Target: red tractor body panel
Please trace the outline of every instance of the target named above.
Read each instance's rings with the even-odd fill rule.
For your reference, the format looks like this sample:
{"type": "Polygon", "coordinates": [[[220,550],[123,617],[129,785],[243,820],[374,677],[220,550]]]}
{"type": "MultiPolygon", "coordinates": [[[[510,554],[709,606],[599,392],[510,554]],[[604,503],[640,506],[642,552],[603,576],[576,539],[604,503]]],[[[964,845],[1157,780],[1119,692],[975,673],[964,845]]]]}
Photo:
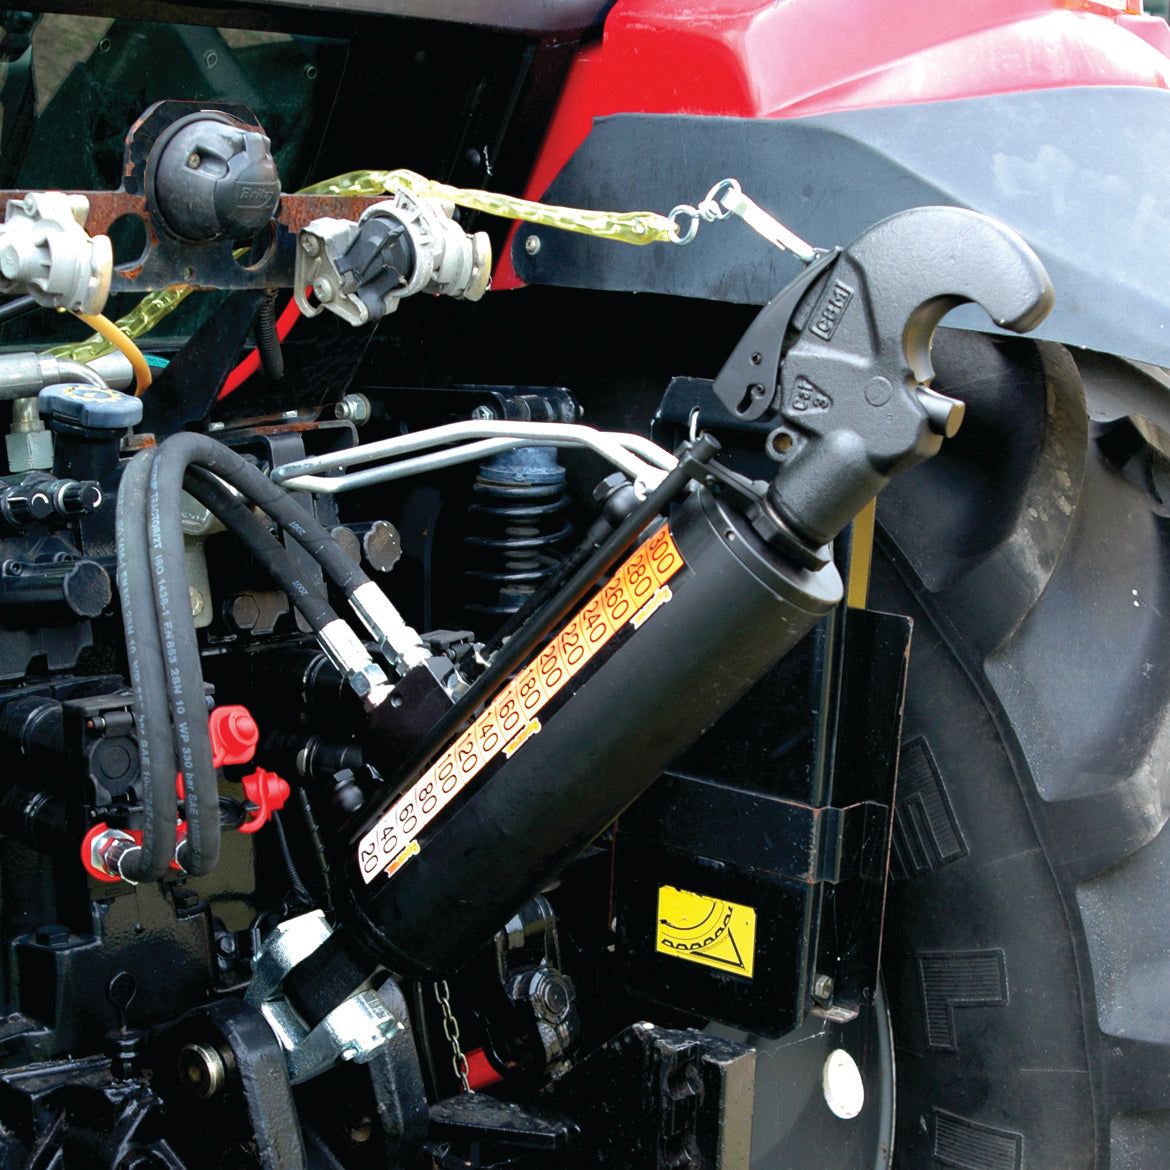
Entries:
{"type": "MultiPolygon", "coordinates": [[[[774,118],[973,97],[1027,90],[1090,85],[1170,88],[1170,27],[1160,18],[1143,15],[1140,0],[1114,4],[1089,0],[987,0],[977,5],[946,4],[933,0],[840,0],[830,5],[820,0],[703,0],[702,4],[669,0],[619,0],[606,19],[602,41],[578,54],[527,187],[527,195],[538,199],[590,131],[595,118],[618,113],[659,113],[774,118]]],[[[496,289],[519,285],[505,250],[495,276],[496,289]]]]}

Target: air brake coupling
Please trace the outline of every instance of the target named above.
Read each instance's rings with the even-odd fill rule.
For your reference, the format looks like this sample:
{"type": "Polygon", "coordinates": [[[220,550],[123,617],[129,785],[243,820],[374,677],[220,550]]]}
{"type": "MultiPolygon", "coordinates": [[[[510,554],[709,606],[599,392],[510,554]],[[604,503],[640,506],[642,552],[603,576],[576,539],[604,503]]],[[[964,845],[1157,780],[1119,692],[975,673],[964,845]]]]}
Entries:
{"type": "Polygon", "coordinates": [[[314,219],[298,234],[294,294],[302,313],[312,317],[327,309],[354,325],[362,325],[394,312],[401,300],[420,292],[476,301],[487,291],[491,268],[491,246],[486,232],[467,233],[453,218],[455,205],[444,200],[418,197],[400,188],[391,198],[369,206],[357,221],[329,218],[314,219]]]}
{"type": "Polygon", "coordinates": [[[0,293],[27,293],[43,306],[91,314],[101,312],[108,298],[113,270],[112,244],[106,235],[90,236],[83,228],[89,213],[89,201],[84,195],[55,192],[30,192],[21,199],[9,199],[0,233],[0,293]]]}

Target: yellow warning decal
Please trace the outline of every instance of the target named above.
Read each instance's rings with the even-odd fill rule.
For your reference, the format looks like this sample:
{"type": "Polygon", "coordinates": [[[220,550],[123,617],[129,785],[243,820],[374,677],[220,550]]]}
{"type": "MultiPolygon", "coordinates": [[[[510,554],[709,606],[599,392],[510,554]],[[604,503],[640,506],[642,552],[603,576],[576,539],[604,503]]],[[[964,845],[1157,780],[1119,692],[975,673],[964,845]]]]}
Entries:
{"type": "Polygon", "coordinates": [[[418,854],[417,836],[487,765],[502,754],[509,759],[542,730],[538,714],[628,623],[637,629],[673,596],[666,584],[685,564],[665,522],[613,573],[609,581],[593,596],[544,649],[505,686],[469,728],[413,783],[358,842],[358,868],[367,884],[382,872],[392,875],[404,862],[407,849],[418,854]]]}
{"type": "Polygon", "coordinates": [[[659,887],[656,932],[656,952],[752,979],[754,970],[756,911],[753,907],[664,885],[659,887]]]}

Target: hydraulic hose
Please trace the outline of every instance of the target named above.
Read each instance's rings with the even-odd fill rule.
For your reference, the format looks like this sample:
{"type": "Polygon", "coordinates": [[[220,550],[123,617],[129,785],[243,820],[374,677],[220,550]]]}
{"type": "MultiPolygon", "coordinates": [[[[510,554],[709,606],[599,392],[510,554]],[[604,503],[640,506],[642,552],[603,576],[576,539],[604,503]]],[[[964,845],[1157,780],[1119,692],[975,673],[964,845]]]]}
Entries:
{"type": "Polygon", "coordinates": [[[143,817],[141,850],[129,852],[122,865],[122,877],[135,882],[154,881],[165,875],[174,853],[177,807],[175,755],[166,693],[162,644],[150,581],[149,550],[144,521],[147,483],[156,452],[146,449],[131,460],[123,474],[117,499],[116,516],[117,580],[122,612],[139,754],[143,817]]]}
{"type": "Polygon", "coordinates": [[[186,470],[191,465],[202,466],[230,484],[252,503],[264,511],[317,561],[325,575],[348,598],[361,586],[371,584],[370,579],[350,558],[324,527],[283,489],[271,482],[262,472],[226,446],[205,436],[192,433],[181,433],[171,437],[159,448],[160,478],[167,482],[171,500],[176,501],[174,515],[178,515],[177,500],[186,470]]]}
{"type": "MultiPolygon", "coordinates": [[[[118,574],[140,746],[144,819],[142,852],[131,852],[123,866],[123,875],[133,881],[155,880],[165,873],[173,855],[177,808],[175,773],[181,771],[188,829],[181,856],[184,868],[193,875],[211,872],[219,854],[219,807],[216,777],[204,724],[205,703],[197,637],[186,603],[186,575],[181,526],[173,519],[181,514],[170,477],[160,474],[160,449],[142,452],[126,468],[118,498],[118,574]]],[[[245,504],[205,470],[189,468],[187,486],[257,557],[316,632],[338,618],[326,600],[301,579],[284,548],[245,504]]]]}
{"type": "Polygon", "coordinates": [[[183,866],[192,875],[210,874],[218,860],[220,843],[218,785],[207,728],[207,710],[199,647],[190,607],[181,524],[181,483],[172,491],[163,467],[165,460],[160,447],[151,463],[147,489],[147,518],[145,528],[150,545],[149,571],[166,669],[164,681],[170,704],[175,751],[182,778],[187,827],[183,866]]]}
{"type": "MultiPolygon", "coordinates": [[[[175,453],[176,442],[197,436],[178,436],[162,445],[151,465],[147,501],[151,556],[150,567],[163,651],[170,666],[165,681],[171,703],[176,749],[183,780],[188,832],[183,851],[183,867],[193,874],[209,873],[218,860],[220,831],[217,782],[209,740],[201,728],[204,715],[203,681],[196,630],[187,605],[185,556],[181,526],[175,518],[181,515],[181,493],[184,485],[232,531],[266,568],[317,634],[338,617],[323,597],[300,577],[283,547],[246,505],[204,468],[175,453]]],[[[211,441],[184,445],[193,456],[192,447],[204,447],[203,457],[231,465],[240,457],[211,441]],[[221,451],[232,458],[218,459],[221,451]]]]}
{"type": "Polygon", "coordinates": [[[186,490],[222,522],[241,542],[265,569],[317,634],[338,615],[323,597],[311,586],[302,580],[286,550],[242,499],[230,491],[211,473],[201,466],[193,466],[188,469],[185,481],[186,490]]]}

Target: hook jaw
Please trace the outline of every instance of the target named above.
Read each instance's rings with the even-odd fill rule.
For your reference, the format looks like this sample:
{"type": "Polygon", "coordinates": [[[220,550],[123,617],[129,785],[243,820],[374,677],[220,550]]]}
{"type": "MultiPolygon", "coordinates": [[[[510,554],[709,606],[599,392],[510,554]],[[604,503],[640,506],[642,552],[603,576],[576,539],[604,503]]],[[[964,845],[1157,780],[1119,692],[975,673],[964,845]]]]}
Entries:
{"type": "Polygon", "coordinates": [[[962,423],[964,403],[931,390],[930,346],[938,324],[953,307],[970,302],[978,304],[1003,328],[1026,333],[1049,314],[1055,298],[1047,272],[1031,248],[1017,233],[988,216],[956,207],[921,207],[902,212],[879,223],[847,248],[822,255],[760,312],[716,380],[714,389],[727,408],[746,421],[775,418],[771,453],[782,461],[781,471],[767,492],[767,509],[780,527],[813,549],[830,542],[892,476],[934,455],[962,423]]]}

